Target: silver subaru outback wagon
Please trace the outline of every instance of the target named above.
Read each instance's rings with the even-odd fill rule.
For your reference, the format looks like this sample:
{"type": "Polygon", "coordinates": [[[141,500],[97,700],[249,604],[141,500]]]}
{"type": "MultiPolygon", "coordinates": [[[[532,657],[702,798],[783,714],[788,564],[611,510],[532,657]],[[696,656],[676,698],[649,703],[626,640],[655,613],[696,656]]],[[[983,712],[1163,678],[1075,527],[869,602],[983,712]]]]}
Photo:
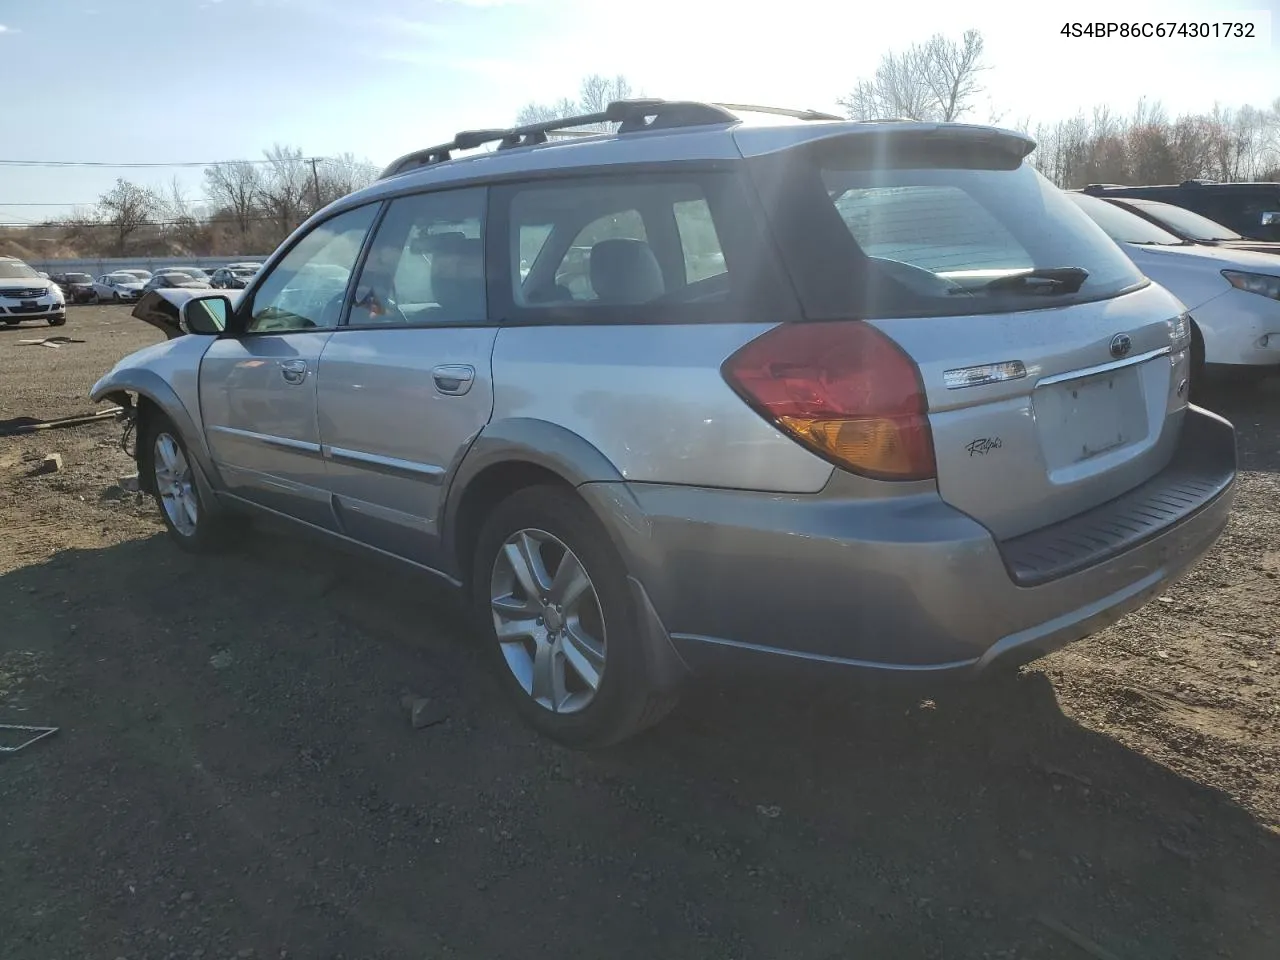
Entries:
{"type": "Polygon", "coordinates": [[[339,200],[301,226],[242,292],[155,291],[135,312],[169,331],[169,340],[126,357],[93,388],[92,397],[124,403],[137,421],[139,473],[177,544],[194,551],[224,545],[243,516],[266,513],[410,564],[464,590],[483,643],[519,711],[539,732],[580,747],[615,742],[661,719],[688,678],[735,661],[964,674],[1025,660],[1102,628],[1137,607],[1204,555],[1226,525],[1236,472],[1233,427],[1187,402],[1189,321],[1173,296],[1147,280],[1097,227],[1024,161],[1034,144],[1022,135],[985,127],[907,122],[855,123],[801,111],[789,116],[690,102],[621,101],[601,114],[507,130],[472,131],[399,160],[373,186],[339,200]],[[566,140],[553,132],[605,120],[615,132],[566,140]]]}

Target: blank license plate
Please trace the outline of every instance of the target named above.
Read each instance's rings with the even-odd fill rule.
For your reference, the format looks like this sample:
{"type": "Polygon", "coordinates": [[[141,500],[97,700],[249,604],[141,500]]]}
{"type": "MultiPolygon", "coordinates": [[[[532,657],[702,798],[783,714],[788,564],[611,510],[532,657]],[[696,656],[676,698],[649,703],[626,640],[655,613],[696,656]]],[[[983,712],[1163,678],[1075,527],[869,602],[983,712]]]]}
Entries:
{"type": "Polygon", "coordinates": [[[1093,458],[1142,439],[1147,432],[1146,411],[1138,368],[1131,367],[1085,379],[1055,384],[1048,395],[1037,399],[1036,412],[1044,438],[1058,453],[1052,459],[1062,463],[1076,463],[1093,458]]]}

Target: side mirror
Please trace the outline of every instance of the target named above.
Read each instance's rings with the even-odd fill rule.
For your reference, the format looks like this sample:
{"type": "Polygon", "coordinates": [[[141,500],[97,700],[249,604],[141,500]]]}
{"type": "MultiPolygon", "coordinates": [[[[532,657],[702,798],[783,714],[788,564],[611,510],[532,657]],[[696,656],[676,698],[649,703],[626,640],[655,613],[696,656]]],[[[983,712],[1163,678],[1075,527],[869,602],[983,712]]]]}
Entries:
{"type": "Polygon", "coordinates": [[[184,331],[191,334],[216,336],[224,331],[233,310],[230,300],[226,296],[214,295],[215,296],[195,297],[183,303],[179,309],[179,324],[184,331]]]}

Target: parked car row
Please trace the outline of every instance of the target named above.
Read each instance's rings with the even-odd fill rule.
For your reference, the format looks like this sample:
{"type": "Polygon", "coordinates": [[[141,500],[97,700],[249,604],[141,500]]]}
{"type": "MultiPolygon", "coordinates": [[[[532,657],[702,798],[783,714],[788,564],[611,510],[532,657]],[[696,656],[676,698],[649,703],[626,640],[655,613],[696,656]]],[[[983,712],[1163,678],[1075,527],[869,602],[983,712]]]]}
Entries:
{"type": "Polygon", "coordinates": [[[67,303],[118,303],[135,301],[146,289],[182,287],[191,288],[202,286],[223,289],[243,289],[262,265],[256,262],[238,262],[214,269],[211,273],[202,268],[193,266],[168,266],[160,268],[155,272],[139,268],[123,268],[95,278],[84,272],[70,272],[53,275],[50,279],[62,292],[67,303]],[[163,281],[156,281],[156,277],[165,277],[163,281]]]}
{"type": "Polygon", "coordinates": [[[174,341],[122,359],[91,392],[135,410],[139,474],[175,544],[194,552],[226,545],[244,516],[263,515],[387,556],[463,590],[486,653],[517,710],[542,733],[578,747],[614,742],[662,719],[693,675],[747,662],[783,677],[783,666],[961,676],[1023,661],[1102,629],[1159,594],[1211,548],[1228,521],[1236,475],[1235,433],[1229,422],[1188,402],[1199,343],[1222,363],[1280,359],[1280,324],[1249,308],[1274,302],[1280,257],[1191,243],[1099,197],[1061,192],[1025,162],[1035,143],[1020,133],[960,124],[849,121],[805,111],[752,123],[751,108],[645,99],[562,121],[566,129],[609,121],[618,132],[546,145],[548,125],[470,132],[399,159],[371,186],[338,200],[289,238],[244,290],[153,289],[133,311],[174,341]],[[1169,289],[1210,260],[1222,284],[1182,288],[1195,311],[1169,289]],[[505,148],[454,162],[452,153],[489,142],[505,148]]]}

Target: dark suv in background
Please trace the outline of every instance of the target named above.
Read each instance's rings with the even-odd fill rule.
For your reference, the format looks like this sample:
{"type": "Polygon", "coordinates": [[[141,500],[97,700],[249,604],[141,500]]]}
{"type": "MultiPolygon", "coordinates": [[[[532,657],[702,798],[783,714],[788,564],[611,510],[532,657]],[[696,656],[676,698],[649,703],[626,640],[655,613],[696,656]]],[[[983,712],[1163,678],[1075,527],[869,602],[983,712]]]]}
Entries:
{"type": "Polygon", "coordinates": [[[51,275],[50,279],[61,289],[67,302],[76,303],[87,303],[92,298],[94,277],[86,273],[74,272],[51,275]]]}
{"type": "Polygon", "coordinates": [[[1226,226],[1247,238],[1268,241],[1280,241],[1280,182],[1253,182],[1221,183],[1205,180],[1188,180],[1176,185],[1128,186],[1111,184],[1090,184],[1082,192],[1105,198],[1120,197],[1161,201],[1185,208],[1226,226]]]}

